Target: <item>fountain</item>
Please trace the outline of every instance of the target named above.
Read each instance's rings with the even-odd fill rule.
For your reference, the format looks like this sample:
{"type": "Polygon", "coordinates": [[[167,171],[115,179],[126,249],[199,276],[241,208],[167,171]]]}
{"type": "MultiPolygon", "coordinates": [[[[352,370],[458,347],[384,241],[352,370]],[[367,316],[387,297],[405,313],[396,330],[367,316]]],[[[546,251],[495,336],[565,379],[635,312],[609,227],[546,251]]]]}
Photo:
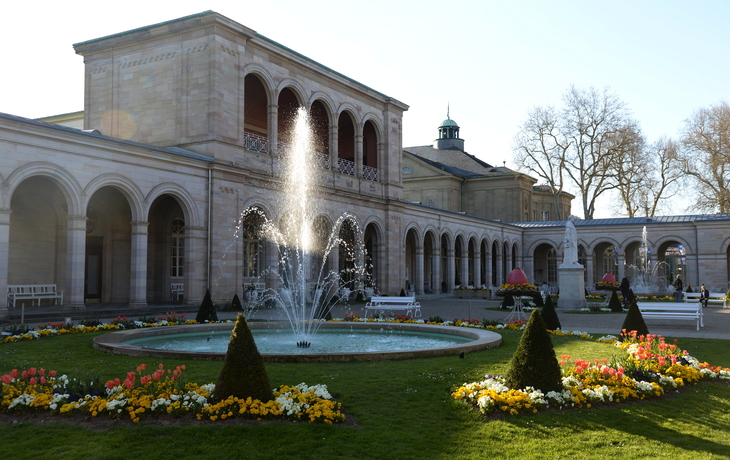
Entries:
{"type": "Polygon", "coordinates": [[[639,253],[635,264],[627,265],[631,272],[629,278],[631,287],[635,294],[651,294],[666,291],[666,281],[663,279],[661,271],[667,266],[666,262],[660,262],[652,263],[650,251],[648,245],[647,230],[645,225],[642,231],[642,242],[639,248],[639,253]]]}
{"type": "MultiPolygon", "coordinates": [[[[354,216],[346,213],[337,219],[324,242],[324,237],[315,242],[312,225],[317,212],[317,200],[313,199],[313,178],[318,174],[311,167],[313,155],[306,112],[301,108],[297,115],[292,146],[286,151],[282,162],[284,166],[284,191],[281,206],[283,216],[277,224],[255,208],[242,214],[238,230],[249,212],[257,212],[267,240],[277,248],[279,256],[278,265],[263,270],[261,278],[268,279],[271,286],[257,302],[260,308],[268,307],[281,309],[286,317],[289,329],[285,335],[281,322],[249,322],[257,343],[268,341],[274,336],[286,338],[284,349],[259,350],[267,362],[328,362],[362,360],[404,359],[461,354],[498,346],[502,337],[494,332],[469,328],[406,324],[352,322],[323,322],[337,301],[343,276],[339,271],[327,269],[328,259],[332,251],[345,247],[347,257],[352,263],[347,267],[345,275],[356,280],[364,274],[364,256],[354,216]],[[328,347],[323,344],[328,341],[315,334],[320,329],[332,330],[345,328],[344,344],[328,347]],[[374,345],[385,342],[375,338],[379,334],[404,337],[405,345],[374,345]],[[344,241],[339,230],[346,226],[355,233],[354,241],[344,241]],[[435,334],[450,336],[447,342],[427,342],[435,334]],[[307,288],[311,283],[315,287],[311,292],[307,288]],[[311,282],[308,275],[317,273],[311,282]],[[358,342],[360,347],[349,347],[358,342]]],[[[217,332],[227,340],[230,335],[232,324],[205,324],[124,331],[105,334],[94,339],[94,348],[120,354],[165,358],[223,359],[224,350],[211,350],[217,332]],[[162,349],[149,343],[172,341],[187,335],[198,335],[195,345],[162,349]]]]}
{"type": "Polygon", "coordinates": [[[278,222],[268,219],[257,209],[247,210],[241,217],[241,221],[246,218],[246,213],[259,212],[263,225],[263,233],[268,241],[274,245],[279,255],[278,266],[265,269],[260,277],[275,280],[276,288],[268,290],[257,302],[259,307],[264,305],[280,309],[284,312],[291,329],[299,339],[297,343],[309,343],[314,335],[339,299],[340,286],[344,284],[341,274],[336,270],[327,270],[328,259],[333,250],[346,249],[347,257],[356,265],[346,273],[355,279],[365,271],[361,265],[364,258],[356,249],[361,246],[340,239],[340,229],[346,227],[356,233],[355,242],[359,238],[357,225],[351,225],[355,217],[347,213],[339,217],[328,235],[316,235],[315,230],[323,233],[324,229],[313,229],[312,224],[317,214],[319,202],[313,197],[317,172],[312,165],[315,154],[311,140],[312,136],[306,111],[301,107],[297,112],[291,144],[285,151],[281,161],[284,172],[283,190],[280,206],[283,216],[278,222]],[[315,243],[325,241],[324,247],[318,247],[315,243]],[[311,281],[309,274],[315,277],[311,281]]]}

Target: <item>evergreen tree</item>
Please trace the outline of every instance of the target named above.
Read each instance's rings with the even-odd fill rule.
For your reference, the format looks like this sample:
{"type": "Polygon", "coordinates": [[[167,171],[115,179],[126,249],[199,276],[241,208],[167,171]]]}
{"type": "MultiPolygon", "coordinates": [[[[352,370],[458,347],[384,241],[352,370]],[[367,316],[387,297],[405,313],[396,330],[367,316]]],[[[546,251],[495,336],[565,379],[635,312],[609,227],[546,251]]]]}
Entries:
{"type": "Polygon", "coordinates": [[[539,312],[534,310],[527,323],[517,348],[510,362],[506,376],[505,383],[510,389],[523,389],[529,386],[539,389],[546,393],[550,391],[559,391],[563,390],[561,370],[553,348],[550,336],[539,312]]]}
{"type": "Polygon", "coordinates": [[[547,329],[550,330],[556,330],[562,328],[559,319],[550,295],[546,296],[545,305],[542,309],[541,314],[543,320],[547,329]]]}
{"type": "Polygon", "coordinates": [[[533,295],[533,301],[537,307],[543,307],[545,304],[543,300],[542,296],[540,292],[538,292],[533,295]]]}
{"type": "Polygon", "coordinates": [[[609,301],[609,307],[612,312],[621,312],[623,311],[620,300],[619,301],[618,295],[616,291],[613,291],[611,297],[609,301]]]}
{"type": "Polygon", "coordinates": [[[205,296],[201,304],[198,312],[196,316],[196,321],[199,323],[203,323],[207,321],[217,321],[218,319],[215,307],[212,301],[209,289],[207,289],[205,296]]]}
{"type": "Polygon", "coordinates": [[[636,331],[637,336],[648,335],[649,331],[645,323],[642,315],[635,300],[630,303],[630,305],[625,319],[622,326],[622,330],[619,337],[622,342],[631,331],[636,331]]]}
{"type": "Polygon", "coordinates": [[[234,311],[243,311],[243,307],[241,302],[237,294],[234,294],[234,296],[232,300],[231,307],[234,311]]]}
{"type": "Polygon", "coordinates": [[[265,367],[264,362],[257,348],[252,334],[243,314],[239,313],[230,338],[223,365],[218,377],[212,399],[215,403],[224,400],[231,396],[245,399],[249,397],[265,402],[273,400],[273,393],[265,367]]]}
{"type": "Polygon", "coordinates": [[[510,309],[515,305],[515,301],[513,295],[508,293],[503,298],[502,303],[500,306],[500,308],[510,309]]]}

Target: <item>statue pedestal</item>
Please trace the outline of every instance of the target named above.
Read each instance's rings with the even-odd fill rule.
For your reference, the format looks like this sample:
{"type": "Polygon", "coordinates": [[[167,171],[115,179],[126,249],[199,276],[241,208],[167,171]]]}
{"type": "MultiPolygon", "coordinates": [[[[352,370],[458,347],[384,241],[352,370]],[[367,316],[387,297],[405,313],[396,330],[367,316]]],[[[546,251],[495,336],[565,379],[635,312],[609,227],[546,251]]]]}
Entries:
{"type": "Polygon", "coordinates": [[[558,308],[561,310],[578,310],[586,307],[584,276],[585,269],[581,264],[569,265],[562,264],[558,268],[559,284],[558,282],[559,292],[558,308]]]}

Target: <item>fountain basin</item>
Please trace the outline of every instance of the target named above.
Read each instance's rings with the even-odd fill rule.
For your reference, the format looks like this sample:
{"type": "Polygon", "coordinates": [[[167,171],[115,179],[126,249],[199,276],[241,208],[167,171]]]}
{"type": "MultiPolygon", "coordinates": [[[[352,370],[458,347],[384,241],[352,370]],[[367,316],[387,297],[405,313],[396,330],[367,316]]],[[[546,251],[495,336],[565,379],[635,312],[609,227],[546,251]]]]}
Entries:
{"type": "MultiPolygon", "coordinates": [[[[364,332],[368,330],[403,331],[426,334],[439,333],[469,339],[470,341],[442,347],[393,351],[365,351],[359,352],[302,354],[298,353],[260,353],[266,362],[333,362],[399,360],[455,355],[496,347],[501,344],[502,337],[497,333],[481,329],[459,327],[404,323],[378,323],[332,322],[319,325],[323,329],[350,329],[354,332],[359,331],[364,332]]],[[[231,331],[234,323],[174,326],[128,330],[101,335],[95,338],[93,345],[95,349],[121,355],[173,359],[223,360],[226,352],[207,352],[157,349],[140,346],[128,342],[136,339],[170,336],[182,334],[231,331]]],[[[252,330],[263,329],[275,330],[284,327],[283,322],[250,322],[249,326],[252,330]]]]}

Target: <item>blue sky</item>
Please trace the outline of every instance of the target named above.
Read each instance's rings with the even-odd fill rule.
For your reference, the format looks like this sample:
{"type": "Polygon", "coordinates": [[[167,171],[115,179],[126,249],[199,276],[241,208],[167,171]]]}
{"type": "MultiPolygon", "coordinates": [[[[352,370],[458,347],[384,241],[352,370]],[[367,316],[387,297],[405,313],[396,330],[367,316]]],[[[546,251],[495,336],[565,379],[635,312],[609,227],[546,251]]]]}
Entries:
{"type": "Polygon", "coordinates": [[[195,1],[157,2],[149,1],[99,2],[78,7],[62,2],[44,0],[30,3],[16,2],[4,6],[0,37],[5,45],[0,80],[0,111],[30,118],[83,110],[83,58],[74,54],[71,44],[211,9],[377,90],[410,105],[403,122],[403,145],[408,146],[432,144],[449,103],[451,117],[459,123],[467,151],[490,163],[516,168],[512,160],[512,139],[533,106],[560,105],[562,95],[569,86],[611,88],[631,109],[650,143],[662,136],[678,137],[684,122],[695,110],[730,99],[730,26],[730,1],[625,1],[597,2],[575,1],[428,1],[371,0],[363,2],[281,0],[265,2],[241,1],[195,1]]]}

